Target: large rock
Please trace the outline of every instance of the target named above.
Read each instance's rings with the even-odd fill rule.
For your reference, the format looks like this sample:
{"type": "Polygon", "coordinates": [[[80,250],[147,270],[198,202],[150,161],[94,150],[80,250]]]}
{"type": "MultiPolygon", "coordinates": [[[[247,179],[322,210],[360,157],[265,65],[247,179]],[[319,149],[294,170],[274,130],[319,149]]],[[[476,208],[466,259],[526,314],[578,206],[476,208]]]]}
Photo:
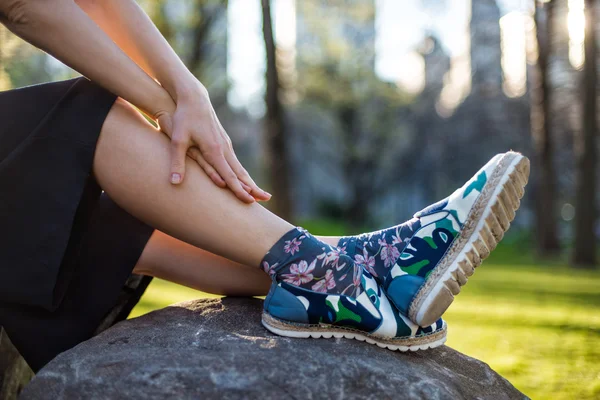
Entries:
{"type": "Polygon", "coordinates": [[[0,399],[5,400],[15,400],[23,388],[34,376],[33,372],[9,339],[5,330],[0,325],[0,399]]]}
{"type": "Polygon", "coordinates": [[[350,398],[505,399],[526,397],[485,364],[446,347],[413,353],[394,352],[361,342],[344,339],[295,339],[279,337],[269,333],[259,324],[262,302],[256,299],[226,298],[221,300],[200,300],[180,303],[138,318],[121,322],[97,336],[58,356],[39,372],[22,393],[22,399],[236,399],[327,398],[346,399],[350,398]]]}

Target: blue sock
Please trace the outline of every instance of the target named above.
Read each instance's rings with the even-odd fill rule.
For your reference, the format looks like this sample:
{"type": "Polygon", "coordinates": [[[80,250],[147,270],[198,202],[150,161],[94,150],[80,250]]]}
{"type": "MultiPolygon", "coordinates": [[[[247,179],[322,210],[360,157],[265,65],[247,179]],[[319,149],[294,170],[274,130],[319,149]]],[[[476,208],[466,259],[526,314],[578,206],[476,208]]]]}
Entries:
{"type": "Polygon", "coordinates": [[[265,255],[261,263],[262,268],[270,275],[275,275],[277,281],[281,281],[313,291],[356,296],[360,293],[361,268],[347,255],[336,247],[325,243],[319,240],[302,228],[296,227],[280,238],[265,255]]]}
{"type": "Polygon", "coordinates": [[[373,232],[351,236],[341,237],[336,247],[354,259],[355,263],[366,269],[381,283],[393,265],[394,265],[416,230],[420,229],[420,222],[418,218],[413,218],[405,223],[373,232]]]}

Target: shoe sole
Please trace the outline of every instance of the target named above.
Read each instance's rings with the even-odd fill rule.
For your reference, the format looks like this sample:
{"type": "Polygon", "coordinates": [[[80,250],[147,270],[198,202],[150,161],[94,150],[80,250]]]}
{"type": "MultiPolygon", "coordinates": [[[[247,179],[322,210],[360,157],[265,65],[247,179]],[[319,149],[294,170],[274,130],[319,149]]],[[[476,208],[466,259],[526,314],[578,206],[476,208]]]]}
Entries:
{"type": "Polygon", "coordinates": [[[518,153],[510,152],[502,157],[471,210],[459,236],[430,275],[409,306],[409,318],[418,325],[427,326],[438,320],[451,304],[474,271],[500,242],[515,216],[515,211],[519,208],[529,176],[530,162],[526,157],[518,153]]]}
{"type": "Polygon", "coordinates": [[[393,351],[400,351],[402,352],[424,350],[440,346],[446,342],[447,326],[445,321],[442,328],[432,333],[414,337],[387,339],[374,336],[367,333],[347,328],[338,327],[329,325],[313,325],[294,323],[286,321],[276,318],[263,311],[262,319],[262,323],[268,331],[281,336],[296,338],[342,338],[353,339],[366,342],[370,344],[374,344],[381,348],[386,348],[393,351]]]}

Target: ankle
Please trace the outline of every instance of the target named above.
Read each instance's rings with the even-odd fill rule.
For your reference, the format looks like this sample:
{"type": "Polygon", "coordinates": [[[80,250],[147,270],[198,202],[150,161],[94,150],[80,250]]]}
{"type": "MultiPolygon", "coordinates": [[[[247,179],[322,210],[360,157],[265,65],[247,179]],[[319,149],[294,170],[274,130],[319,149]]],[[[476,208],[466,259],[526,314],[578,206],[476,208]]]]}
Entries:
{"type": "Polygon", "coordinates": [[[298,227],[284,234],[265,256],[261,264],[264,270],[278,281],[282,281],[292,285],[319,292],[341,293],[355,286],[355,265],[352,258],[336,247],[323,242],[318,239],[302,228],[298,227]]]}
{"type": "Polygon", "coordinates": [[[390,270],[399,258],[406,245],[416,230],[420,227],[420,223],[418,219],[414,218],[404,223],[377,231],[351,236],[347,236],[340,238],[337,246],[345,251],[355,262],[368,271],[381,282],[384,280],[390,270]]]}

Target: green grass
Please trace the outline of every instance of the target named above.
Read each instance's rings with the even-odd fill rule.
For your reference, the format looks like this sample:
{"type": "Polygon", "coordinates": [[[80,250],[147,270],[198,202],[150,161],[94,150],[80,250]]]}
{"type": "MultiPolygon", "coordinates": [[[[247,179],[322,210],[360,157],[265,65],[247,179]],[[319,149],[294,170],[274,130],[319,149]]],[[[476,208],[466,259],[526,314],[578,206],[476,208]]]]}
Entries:
{"type": "MultiPolygon", "coordinates": [[[[535,399],[585,399],[600,398],[600,271],[583,271],[570,269],[557,263],[549,265],[536,265],[530,256],[516,257],[514,247],[503,244],[480,269],[444,316],[449,325],[448,346],[485,362],[528,396],[535,399]]],[[[139,304],[132,313],[134,317],[179,301],[212,296],[160,280],[154,280],[139,304]]]]}
{"type": "Polygon", "coordinates": [[[471,356],[486,362],[523,392],[532,398],[573,399],[600,398],[600,276],[600,272],[583,272],[556,266],[513,265],[485,263],[445,315],[449,328],[448,345],[471,356]]]}

